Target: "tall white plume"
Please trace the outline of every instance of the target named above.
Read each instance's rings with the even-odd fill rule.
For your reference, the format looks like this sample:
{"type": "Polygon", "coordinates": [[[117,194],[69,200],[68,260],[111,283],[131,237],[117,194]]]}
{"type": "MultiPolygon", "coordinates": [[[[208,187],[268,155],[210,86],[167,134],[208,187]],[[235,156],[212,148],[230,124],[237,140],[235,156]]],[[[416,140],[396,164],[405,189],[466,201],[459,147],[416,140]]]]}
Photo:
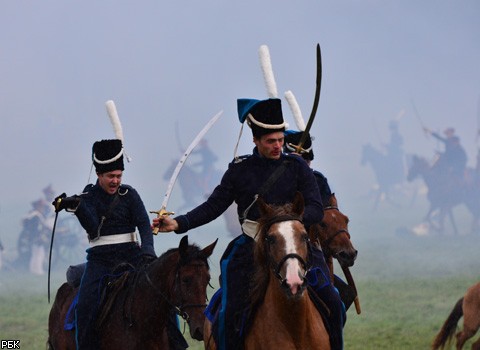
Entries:
{"type": "Polygon", "coordinates": [[[306,126],[299,106],[295,97],[293,93],[289,90],[284,93],[284,95],[288,103],[294,118],[296,125],[300,132],[301,131],[305,131],[306,126]]]}
{"type": "MultiPolygon", "coordinates": [[[[113,127],[115,135],[116,138],[121,140],[123,145],[124,145],[124,138],[122,126],[119,118],[115,104],[113,100],[108,100],[106,103],[106,107],[108,115],[113,127]]],[[[126,154],[124,149],[124,153],[128,162],[130,162],[131,158],[126,154]]]]}
{"type": "Polygon", "coordinates": [[[259,53],[260,63],[264,78],[267,90],[268,96],[271,98],[278,98],[278,93],[273,71],[270,57],[269,50],[267,45],[261,45],[259,49],[259,53]]]}

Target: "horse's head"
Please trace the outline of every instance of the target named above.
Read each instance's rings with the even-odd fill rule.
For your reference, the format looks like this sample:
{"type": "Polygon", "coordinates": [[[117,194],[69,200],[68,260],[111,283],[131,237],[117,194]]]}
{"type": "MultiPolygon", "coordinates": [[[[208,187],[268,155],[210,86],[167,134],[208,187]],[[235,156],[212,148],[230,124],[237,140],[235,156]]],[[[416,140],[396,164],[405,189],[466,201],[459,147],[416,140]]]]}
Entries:
{"type": "Polygon", "coordinates": [[[311,241],[320,243],[321,247],[327,257],[329,255],[337,259],[341,266],[346,267],[353,266],[355,260],[358,252],[353,246],[348,229],[349,218],[339,210],[335,194],[332,194],[329,201],[329,205],[324,207],[324,217],[322,223],[319,225],[312,225],[309,233],[311,241]]]}
{"type": "Polygon", "coordinates": [[[407,158],[409,161],[409,166],[408,170],[407,179],[408,181],[412,181],[416,178],[423,175],[428,171],[429,167],[428,161],[424,158],[416,155],[412,155],[407,158]]]}
{"type": "Polygon", "coordinates": [[[214,250],[217,240],[208,246],[202,249],[195,245],[188,244],[188,236],[184,236],[181,240],[178,249],[173,249],[165,254],[169,253],[170,257],[165,263],[161,264],[162,257],[152,264],[149,274],[155,274],[155,268],[166,270],[167,278],[167,285],[168,289],[164,296],[170,305],[178,315],[182,317],[189,325],[191,338],[198,340],[203,340],[203,328],[205,319],[204,312],[206,306],[207,296],[207,287],[210,281],[210,276],[208,260],[214,250]]]}
{"type": "MultiPolygon", "coordinates": [[[[288,296],[301,296],[306,286],[305,276],[308,270],[307,264],[308,252],[308,236],[302,221],[304,209],[304,203],[303,196],[298,191],[293,202],[282,206],[274,206],[266,204],[260,197],[257,201],[261,215],[259,221],[259,235],[255,250],[255,255],[258,263],[262,264],[265,274],[268,269],[278,279],[288,296]]],[[[269,279],[264,277],[264,281],[269,279]]]]}

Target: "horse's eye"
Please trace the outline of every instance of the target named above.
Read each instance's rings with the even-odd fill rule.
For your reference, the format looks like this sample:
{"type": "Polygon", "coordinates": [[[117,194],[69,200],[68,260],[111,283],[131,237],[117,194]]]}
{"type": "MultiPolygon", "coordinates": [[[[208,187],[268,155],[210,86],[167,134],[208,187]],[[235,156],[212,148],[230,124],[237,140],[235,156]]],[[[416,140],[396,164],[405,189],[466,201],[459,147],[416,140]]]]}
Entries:
{"type": "Polygon", "coordinates": [[[274,244],[275,242],[275,237],[271,236],[266,236],[265,239],[266,242],[270,244],[274,244]]]}
{"type": "Polygon", "coordinates": [[[183,279],[182,277],[182,284],[186,284],[187,285],[191,284],[192,278],[188,277],[184,277],[183,279]]]}
{"type": "Polygon", "coordinates": [[[302,239],[304,242],[308,242],[309,241],[309,237],[308,237],[307,233],[305,233],[302,235],[302,239]]]}

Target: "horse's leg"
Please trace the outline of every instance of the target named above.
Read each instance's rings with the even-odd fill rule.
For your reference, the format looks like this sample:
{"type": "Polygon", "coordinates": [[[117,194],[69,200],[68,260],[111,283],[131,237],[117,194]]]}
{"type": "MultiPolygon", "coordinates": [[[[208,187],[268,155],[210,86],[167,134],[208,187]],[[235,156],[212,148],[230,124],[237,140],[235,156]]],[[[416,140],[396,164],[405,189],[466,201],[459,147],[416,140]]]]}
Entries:
{"type": "Polygon", "coordinates": [[[452,208],[451,207],[448,211],[449,216],[454,232],[455,235],[458,235],[458,230],[455,219],[454,217],[452,208]]]}
{"type": "Polygon", "coordinates": [[[480,350],[480,338],[472,344],[472,350],[480,350]]]}
{"type": "MultiPolygon", "coordinates": [[[[457,334],[457,349],[461,349],[465,342],[467,340],[473,337],[480,327],[480,293],[480,283],[469,288],[466,293],[464,297],[462,305],[463,315],[463,331],[457,334]]],[[[472,349],[480,349],[480,338],[472,345],[472,349]]]]}
{"type": "Polygon", "coordinates": [[[456,340],[457,338],[456,344],[456,348],[457,350],[461,350],[466,341],[471,338],[476,333],[471,330],[467,329],[464,328],[464,329],[456,334],[456,340]]]}

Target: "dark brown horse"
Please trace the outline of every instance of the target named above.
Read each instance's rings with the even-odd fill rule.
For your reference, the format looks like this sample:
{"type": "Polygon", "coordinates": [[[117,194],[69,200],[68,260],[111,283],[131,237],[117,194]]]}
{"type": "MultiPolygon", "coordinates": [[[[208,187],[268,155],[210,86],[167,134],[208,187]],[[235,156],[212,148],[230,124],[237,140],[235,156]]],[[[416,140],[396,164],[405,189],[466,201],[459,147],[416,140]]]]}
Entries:
{"type": "MultiPolygon", "coordinates": [[[[210,279],[208,260],[214,249],[216,241],[203,249],[195,245],[188,245],[188,237],[184,236],[181,240],[178,248],[170,249],[154,261],[147,267],[138,271],[126,274],[114,283],[106,304],[111,307],[104,307],[97,326],[99,330],[101,349],[169,349],[169,341],[167,333],[167,315],[175,312],[189,324],[191,338],[203,340],[204,311],[207,298],[206,289],[210,279]]],[[[48,344],[50,349],[75,350],[74,330],[64,331],[64,322],[68,310],[77,291],[66,282],[59,288],[49,316],[49,335],[48,344]]]]}
{"type": "MultiPolygon", "coordinates": [[[[436,350],[440,348],[444,348],[445,344],[450,341],[456,331],[458,322],[463,315],[463,330],[456,334],[456,349],[461,350],[466,341],[472,337],[473,337],[480,327],[480,282],[468,288],[464,296],[458,300],[450,314],[444,323],[440,331],[434,340],[431,349],[436,350]]],[[[472,350],[480,350],[480,339],[472,344],[472,350]]]]}
{"type": "Polygon", "coordinates": [[[460,190],[456,188],[453,182],[447,180],[444,174],[439,173],[435,168],[431,166],[425,158],[414,155],[411,158],[411,164],[409,168],[407,177],[408,181],[412,181],[418,177],[422,177],[428,189],[427,197],[429,201],[430,205],[429,209],[425,217],[426,221],[438,229],[443,234],[445,218],[448,215],[455,233],[458,234],[458,230],[456,224],[453,214],[453,208],[462,203],[462,195],[460,190]],[[438,211],[438,222],[433,221],[434,216],[438,211]]]}

